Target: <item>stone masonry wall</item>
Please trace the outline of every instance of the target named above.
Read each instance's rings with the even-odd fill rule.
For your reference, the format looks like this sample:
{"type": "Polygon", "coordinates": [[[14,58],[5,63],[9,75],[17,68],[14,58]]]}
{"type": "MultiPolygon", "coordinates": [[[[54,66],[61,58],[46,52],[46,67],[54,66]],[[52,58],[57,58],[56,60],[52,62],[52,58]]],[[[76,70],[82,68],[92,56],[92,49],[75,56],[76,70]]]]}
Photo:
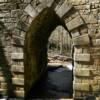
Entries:
{"type": "MultiPolygon", "coordinates": [[[[23,83],[24,83],[23,79],[24,75],[23,77],[23,70],[24,72],[23,68],[19,70],[17,70],[19,69],[14,67],[15,63],[20,63],[20,61],[18,62],[17,60],[19,59],[13,59],[14,55],[13,56],[13,51],[15,50],[19,51],[18,52],[22,50],[22,48],[23,47],[19,46],[20,48],[17,50],[15,44],[13,42],[14,37],[19,35],[22,33],[18,30],[17,30],[16,26],[19,19],[22,14],[23,7],[28,3],[24,2],[26,3],[22,3],[22,1],[18,0],[0,0],[0,94],[6,95],[11,97],[16,95],[17,96],[23,96],[24,94],[23,89],[24,91],[23,87],[23,83]],[[16,85],[17,83],[17,87],[16,85]],[[19,79],[20,78],[22,79],[19,79]]],[[[18,42],[20,41],[16,40],[14,40],[18,42]]]]}
{"type": "Polygon", "coordinates": [[[93,96],[98,98],[95,99],[98,100],[100,99],[100,46],[100,13],[100,0],[72,0],[74,6],[79,12],[83,19],[85,23],[85,25],[84,25],[78,29],[77,30],[77,31],[72,34],[77,34],[77,36],[73,39],[74,51],[74,78],[73,87],[74,93],[73,93],[75,98],[78,97],[84,97],[89,96],[89,97],[93,96]]]}
{"type": "Polygon", "coordinates": [[[100,0],[0,0],[0,52],[0,93],[4,94],[5,95],[9,94],[10,95],[14,95],[16,92],[16,96],[24,96],[24,76],[23,57],[23,53],[24,37],[26,32],[32,21],[38,14],[41,10],[47,6],[52,6],[52,7],[57,13],[60,17],[62,17],[66,24],[70,33],[71,33],[73,43],[74,51],[73,57],[74,59],[74,79],[73,84],[74,94],[73,92],[75,99],[76,97],[95,96],[99,100],[100,96],[100,46],[100,0]],[[67,5],[66,7],[66,3],[63,2],[65,1],[69,3],[67,5]],[[13,89],[13,93],[11,92],[13,89]],[[9,90],[12,89],[11,91],[9,90]]]}
{"type": "MultiPolygon", "coordinates": [[[[57,4],[57,6],[53,7],[59,16],[62,17],[63,20],[65,20],[66,25],[68,29],[71,34],[73,43],[74,51],[73,57],[74,61],[74,73],[73,89],[74,93],[73,94],[74,98],[82,98],[93,97],[99,99],[100,93],[99,94],[100,88],[100,84],[99,79],[100,81],[99,64],[99,43],[99,16],[98,14],[100,9],[99,6],[100,1],[96,0],[95,1],[89,0],[88,1],[84,0],[65,0],[69,3],[67,5],[67,3],[63,1],[57,4]],[[73,6],[69,5],[72,4],[73,6]]],[[[28,8],[26,11],[29,14],[28,7],[30,7],[30,5],[25,8],[28,8]]]]}

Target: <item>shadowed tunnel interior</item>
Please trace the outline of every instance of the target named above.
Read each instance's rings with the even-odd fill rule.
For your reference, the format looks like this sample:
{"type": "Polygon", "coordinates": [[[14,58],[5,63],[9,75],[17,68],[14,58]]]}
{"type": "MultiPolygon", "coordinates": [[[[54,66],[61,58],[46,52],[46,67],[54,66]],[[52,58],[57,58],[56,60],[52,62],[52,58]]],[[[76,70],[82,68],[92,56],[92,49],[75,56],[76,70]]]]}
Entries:
{"type": "Polygon", "coordinates": [[[45,8],[32,22],[27,33],[26,33],[24,45],[24,59],[25,75],[25,94],[26,98],[29,98],[32,94],[32,97],[36,96],[37,87],[37,85],[39,89],[39,87],[38,83],[40,82],[38,82],[41,78],[42,80],[43,81],[47,76],[47,48],[48,40],[52,32],[58,25],[62,25],[65,29],[67,29],[64,22],[63,23],[63,19],[62,21],[55,12],[55,11],[50,8],[45,8]]]}

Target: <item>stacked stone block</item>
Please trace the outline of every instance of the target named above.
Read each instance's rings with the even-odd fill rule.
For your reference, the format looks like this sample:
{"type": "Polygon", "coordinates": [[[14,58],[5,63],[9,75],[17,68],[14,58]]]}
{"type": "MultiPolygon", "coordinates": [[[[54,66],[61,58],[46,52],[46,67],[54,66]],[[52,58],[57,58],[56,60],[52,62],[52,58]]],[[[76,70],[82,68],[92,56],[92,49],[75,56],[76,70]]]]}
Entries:
{"type": "Polygon", "coordinates": [[[100,94],[100,84],[99,80],[100,76],[99,70],[100,72],[99,63],[99,41],[100,36],[99,33],[99,13],[100,7],[99,5],[100,1],[98,0],[93,1],[91,0],[66,0],[65,2],[63,1],[59,3],[52,4],[51,2],[47,3],[49,2],[46,3],[42,1],[37,3],[34,1],[32,1],[29,5],[27,2],[27,6],[25,8],[25,15],[24,13],[21,20],[23,24],[21,27],[18,28],[25,32],[23,29],[23,25],[27,27],[25,29],[29,26],[34,17],[37,16],[40,11],[48,5],[52,5],[52,7],[63,20],[65,20],[65,22],[69,32],[70,32],[72,37],[74,49],[74,67],[73,71],[74,77],[73,86],[74,94],[73,92],[74,98],[84,98],[88,96],[94,96],[97,98],[99,98],[100,94]],[[69,2],[74,5],[73,6],[68,3],[69,2]],[[40,5],[36,5],[39,4],[40,2],[40,5]],[[32,12],[29,11],[31,10],[32,12]]]}
{"type": "Polygon", "coordinates": [[[11,62],[12,60],[11,66],[11,70],[13,75],[12,80],[13,83],[15,87],[16,91],[16,96],[22,96],[23,98],[24,94],[24,73],[23,58],[23,42],[24,40],[20,38],[22,37],[16,37],[18,36],[14,37],[13,38],[11,44],[12,42],[12,50],[13,50],[11,54],[11,62]]]}
{"type": "Polygon", "coordinates": [[[8,10],[11,8],[7,7],[7,3],[8,4],[10,3],[6,0],[0,0],[0,93],[4,95],[5,95],[9,94],[10,96],[10,92],[13,93],[9,90],[7,90],[8,87],[12,87],[8,85],[12,85],[11,80],[11,75],[10,66],[9,66],[11,63],[10,55],[11,53],[11,48],[10,50],[11,46],[11,33],[9,29],[10,28],[9,26],[11,23],[10,11],[8,10]]]}
{"type": "Polygon", "coordinates": [[[85,23],[83,26],[78,29],[77,30],[79,34],[75,35],[74,39],[73,37],[74,54],[74,67],[73,72],[74,76],[73,87],[74,92],[73,95],[75,99],[81,98],[85,99],[89,97],[89,98],[94,97],[94,99],[99,100],[100,98],[100,81],[99,83],[100,77],[100,68],[99,64],[100,60],[99,49],[99,35],[100,33],[98,31],[99,27],[98,18],[98,10],[100,9],[99,6],[93,7],[90,6],[93,5],[91,6],[99,5],[100,1],[98,0],[93,1],[89,0],[86,1],[82,0],[79,1],[77,0],[76,1],[77,4],[76,5],[74,0],[72,0],[73,2],[74,7],[78,10],[83,19],[85,23]]]}
{"type": "Polygon", "coordinates": [[[99,66],[100,60],[100,55],[98,55],[98,52],[97,52],[99,48],[98,46],[96,47],[89,45],[91,44],[87,42],[87,44],[90,44],[87,46],[85,46],[86,43],[82,40],[79,41],[84,43],[80,44],[76,44],[78,45],[73,48],[75,49],[74,56],[74,80],[73,85],[74,93],[74,97],[79,97],[92,96],[99,97],[100,95],[100,84],[99,79],[100,81],[99,77],[100,79],[100,70],[99,66]]]}
{"type": "Polygon", "coordinates": [[[68,6],[66,7],[66,2],[64,2],[61,7],[59,7],[58,11],[57,9],[57,14],[61,17],[66,20],[67,19],[66,24],[66,25],[68,29],[71,33],[73,40],[73,45],[75,50],[74,55],[74,77],[75,75],[74,80],[74,88],[73,86],[74,92],[74,97],[77,98],[75,97],[82,98],[88,96],[93,96],[92,92],[92,91],[96,91],[97,92],[93,92],[95,94],[93,95],[99,97],[99,85],[97,82],[96,87],[95,89],[95,85],[91,84],[87,83],[91,81],[92,84],[92,80],[95,81],[95,79],[94,79],[92,75],[91,77],[91,72],[97,71],[97,69],[90,68],[92,69],[86,68],[90,65],[92,64],[90,63],[94,61],[91,61],[91,55],[89,51],[90,49],[88,50],[86,49],[90,47],[91,49],[92,45],[91,38],[87,32],[86,34],[87,30],[87,27],[82,26],[85,24],[86,24],[83,19],[82,16],[80,16],[79,12],[74,12],[72,11],[70,16],[67,16],[67,18],[65,17],[66,13],[74,7],[72,6],[68,6]],[[80,68],[77,68],[76,64],[77,65],[84,66],[80,68]],[[77,48],[80,48],[80,50],[79,52],[77,48]],[[64,10],[64,12],[60,12],[63,10],[64,10]],[[64,8],[66,8],[66,9],[65,11],[64,8]],[[83,51],[84,49],[84,53],[83,51]],[[86,81],[85,79],[86,77],[86,81]],[[79,53],[76,53],[77,52],[79,53]]]}
{"type": "Polygon", "coordinates": [[[19,19],[23,12],[22,11],[26,3],[23,2],[23,5],[22,2],[19,0],[0,0],[0,94],[2,94],[8,96],[14,96],[23,97],[24,95],[24,75],[23,59],[20,57],[24,57],[19,54],[21,52],[22,54],[23,50],[23,44],[22,42],[24,41],[23,36],[23,32],[16,28],[17,23],[19,19]],[[18,53],[18,55],[16,54],[14,53],[18,53]],[[21,44],[20,42],[21,40],[21,44]],[[21,38],[23,39],[20,39],[21,38]]]}
{"type": "Polygon", "coordinates": [[[24,96],[24,74],[23,57],[23,53],[24,37],[26,32],[32,21],[38,14],[41,10],[47,6],[52,6],[52,7],[56,12],[65,22],[69,32],[71,33],[74,48],[74,52],[73,56],[74,60],[74,67],[73,72],[74,76],[73,87],[74,93],[74,98],[78,98],[81,97],[83,98],[87,96],[94,96],[99,100],[100,98],[100,46],[100,0],[56,0],[32,0],[0,0],[0,93],[1,93],[5,95],[9,94],[7,88],[10,86],[10,81],[12,81],[12,89],[13,87],[16,94],[16,96],[24,96]],[[5,77],[7,77],[7,76],[5,73],[6,70],[11,79],[5,77]]]}

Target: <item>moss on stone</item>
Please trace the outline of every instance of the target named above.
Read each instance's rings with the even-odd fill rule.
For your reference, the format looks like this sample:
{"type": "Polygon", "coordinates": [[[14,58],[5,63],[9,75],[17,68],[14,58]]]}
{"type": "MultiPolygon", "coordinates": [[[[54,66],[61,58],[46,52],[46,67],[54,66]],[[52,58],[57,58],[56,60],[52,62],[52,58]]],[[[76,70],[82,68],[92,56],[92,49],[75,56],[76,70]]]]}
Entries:
{"type": "Polygon", "coordinates": [[[27,95],[32,86],[37,81],[40,76],[41,75],[46,71],[47,65],[47,48],[48,38],[50,37],[51,33],[56,27],[62,23],[61,20],[54,11],[50,8],[45,8],[32,22],[30,26],[28,31],[27,32],[25,37],[24,54],[24,59],[25,75],[25,92],[26,94],[24,95],[27,95]]]}

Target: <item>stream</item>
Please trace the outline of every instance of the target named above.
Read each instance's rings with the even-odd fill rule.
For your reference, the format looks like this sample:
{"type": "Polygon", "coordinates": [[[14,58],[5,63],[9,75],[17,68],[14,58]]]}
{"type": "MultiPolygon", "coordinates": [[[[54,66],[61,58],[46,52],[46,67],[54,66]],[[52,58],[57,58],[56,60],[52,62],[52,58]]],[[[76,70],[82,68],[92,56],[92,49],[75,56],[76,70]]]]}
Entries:
{"type": "Polygon", "coordinates": [[[50,67],[49,65],[48,69],[48,73],[47,77],[43,78],[41,78],[41,80],[37,83],[36,83],[35,87],[33,87],[29,95],[30,98],[37,98],[35,99],[39,98],[38,99],[40,98],[44,100],[45,99],[58,99],[67,98],[71,98],[73,93],[73,85],[72,87],[73,82],[71,81],[73,81],[72,74],[72,70],[70,70],[67,68],[61,66],[57,67],[50,67]]]}

